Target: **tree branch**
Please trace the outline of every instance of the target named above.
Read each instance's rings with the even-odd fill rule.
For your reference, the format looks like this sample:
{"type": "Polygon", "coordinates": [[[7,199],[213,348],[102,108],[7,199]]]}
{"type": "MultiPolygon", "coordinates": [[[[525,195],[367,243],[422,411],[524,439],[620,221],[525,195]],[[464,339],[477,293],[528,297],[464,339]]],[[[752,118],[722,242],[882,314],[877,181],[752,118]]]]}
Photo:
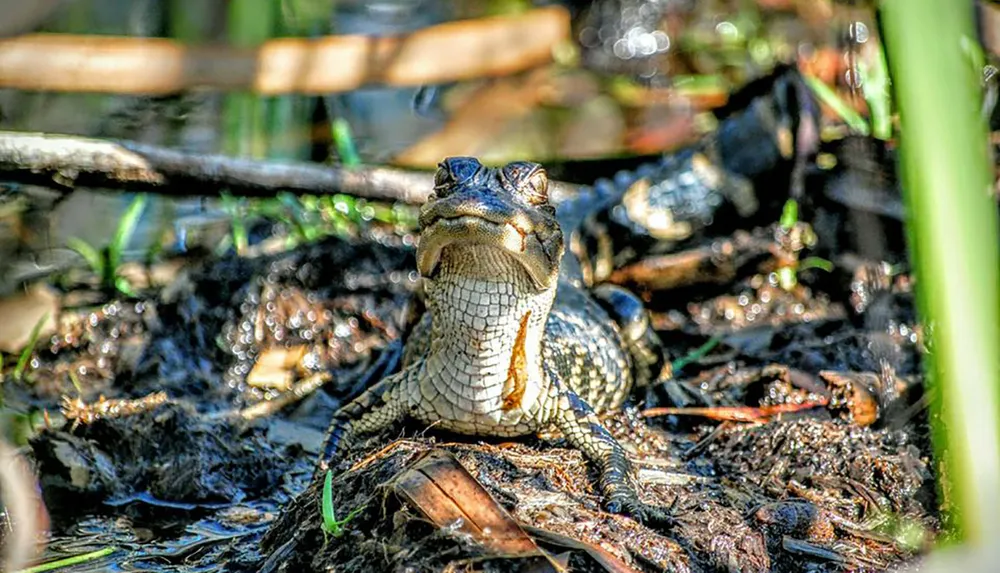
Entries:
{"type": "Polygon", "coordinates": [[[196,154],[126,141],[117,142],[72,136],[0,131],[0,179],[67,191],[79,187],[107,188],[137,192],[147,191],[169,196],[218,196],[224,191],[236,196],[269,197],[281,192],[316,195],[343,193],[365,198],[418,204],[425,201],[433,186],[432,174],[375,166],[348,168],[306,163],[257,161],[217,155],[196,154]]]}
{"type": "MultiPolygon", "coordinates": [[[[152,192],[166,196],[183,197],[187,196],[212,197],[225,193],[247,197],[272,197],[281,192],[303,195],[347,194],[368,199],[419,204],[425,202],[433,187],[433,174],[379,166],[342,167],[300,162],[259,161],[218,155],[198,154],[126,141],[112,141],[65,135],[0,131],[0,180],[41,186],[65,192],[81,187],[111,189],[132,192],[152,192]]],[[[550,184],[550,199],[557,203],[575,194],[578,186],[553,180],[550,184]]]]}

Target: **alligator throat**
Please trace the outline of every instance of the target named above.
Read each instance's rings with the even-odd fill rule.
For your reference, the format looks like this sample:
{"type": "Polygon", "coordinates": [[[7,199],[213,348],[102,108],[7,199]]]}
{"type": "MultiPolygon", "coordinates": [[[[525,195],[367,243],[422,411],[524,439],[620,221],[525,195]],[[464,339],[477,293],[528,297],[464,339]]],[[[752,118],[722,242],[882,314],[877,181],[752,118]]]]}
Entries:
{"type": "Polygon", "coordinates": [[[517,393],[523,394],[525,382],[540,377],[540,352],[545,323],[555,295],[555,289],[538,291],[523,267],[509,253],[497,248],[480,246],[463,248],[446,248],[442,254],[438,278],[426,284],[428,304],[432,317],[430,360],[448,364],[449,382],[457,382],[477,389],[477,396],[504,400],[506,407],[512,407],[517,393]]]}

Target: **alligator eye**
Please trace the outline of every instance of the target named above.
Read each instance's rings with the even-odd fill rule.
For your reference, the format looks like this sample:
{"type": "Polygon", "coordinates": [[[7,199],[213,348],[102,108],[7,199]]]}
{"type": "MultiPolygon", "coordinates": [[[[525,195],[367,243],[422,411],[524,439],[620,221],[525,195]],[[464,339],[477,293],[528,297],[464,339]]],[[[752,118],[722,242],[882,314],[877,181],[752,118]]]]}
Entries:
{"type": "Polygon", "coordinates": [[[437,196],[441,197],[447,194],[456,187],[465,184],[476,176],[482,168],[482,164],[474,158],[466,157],[450,157],[441,162],[435,175],[434,187],[437,196]]]}
{"type": "Polygon", "coordinates": [[[509,186],[518,190],[531,205],[542,205],[548,202],[548,180],[546,172],[539,164],[528,162],[515,162],[504,167],[501,173],[503,181],[509,186]]]}
{"type": "Polygon", "coordinates": [[[548,179],[547,174],[540,166],[527,180],[523,188],[530,191],[529,196],[529,201],[533,204],[537,205],[546,204],[548,201],[548,179]]]}

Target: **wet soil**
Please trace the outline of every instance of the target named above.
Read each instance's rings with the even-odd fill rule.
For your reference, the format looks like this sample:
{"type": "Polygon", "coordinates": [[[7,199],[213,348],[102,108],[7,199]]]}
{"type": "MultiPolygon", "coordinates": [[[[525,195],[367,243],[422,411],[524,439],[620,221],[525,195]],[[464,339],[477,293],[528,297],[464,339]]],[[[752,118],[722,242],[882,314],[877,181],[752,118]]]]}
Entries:
{"type": "MultiPolygon", "coordinates": [[[[383,234],[357,239],[331,239],[284,253],[192,261],[175,280],[139,300],[94,302],[94,293],[65,292],[60,330],[39,345],[26,375],[31,384],[5,384],[5,402],[26,415],[5,422],[24,428],[53,526],[51,556],[115,545],[119,551],[81,569],[224,571],[516,570],[528,562],[494,555],[447,527],[435,527],[392,491],[393,478],[431,448],[448,449],[518,522],[599,546],[637,571],[878,571],[912,558],[940,533],[920,368],[921,340],[908,279],[877,264],[838,264],[832,273],[802,272],[794,289],[777,286],[773,263],[745,267],[728,283],[643,292],[672,360],[683,357],[714,335],[721,343],[704,356],[675,365],[674,380],[635,394],[635,404],[606,421],[634,457],[644,501],[672,509],[677,523],[657,529],[601,511],[593,469],[556,435],[510,442],[448,435],[415,427],[358,444],[336,469],[331,493],[338,517],[357,511],[338,537],[323,533],[319,499],[322,480],[311,475],[326,424],[336,407],[394,368],[398,347],[419,307],[411,239],[383,234]],[[299,399],[287,399],[317,375],[329,375],[322,388],[299,399]]],[[[573,570],[598,571],[602,566],[584,551],[569,552],[573,570]]],[[[566,551],[540,541],[553,554],[566,551]]]]}

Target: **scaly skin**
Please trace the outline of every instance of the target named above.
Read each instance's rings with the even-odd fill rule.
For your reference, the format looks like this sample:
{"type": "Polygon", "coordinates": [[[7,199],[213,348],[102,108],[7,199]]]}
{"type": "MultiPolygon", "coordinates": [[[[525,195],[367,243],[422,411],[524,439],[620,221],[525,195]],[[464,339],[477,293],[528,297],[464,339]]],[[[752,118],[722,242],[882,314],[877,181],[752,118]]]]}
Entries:
{"type": "MultiPolygon", "coordinates": [[[[440,164],[434,194],[420,211],[421,238],[417,253],[418,269],[424,278],[428,311],[407,341],[402,371],[380,382],[334,414],[319,471],[332,465],[359,435],[380,431],[407,418],[447,430],[472,435],[521,436],[555,426],[600,469],[599,483],[607,510],[657,521],[668,520],[664,511],[641,504],[635,492],[631,466],[623,449],[602,425],[595,412],[621,407],[636,379],[649,381],[650,360],[635,367],[631,350],[649,338],[648,323],[629,324],[622,330],[573,278],[572,271],[560,270],[564,252],[563,235],[555,210],[548,204],[546,175],[538,164],[514,162],[501,169],[488,169],[472,158],[451,158],[440,164]]],[[[611,291],[605,300],[610,304],[628,295],[611,291]]]]}

